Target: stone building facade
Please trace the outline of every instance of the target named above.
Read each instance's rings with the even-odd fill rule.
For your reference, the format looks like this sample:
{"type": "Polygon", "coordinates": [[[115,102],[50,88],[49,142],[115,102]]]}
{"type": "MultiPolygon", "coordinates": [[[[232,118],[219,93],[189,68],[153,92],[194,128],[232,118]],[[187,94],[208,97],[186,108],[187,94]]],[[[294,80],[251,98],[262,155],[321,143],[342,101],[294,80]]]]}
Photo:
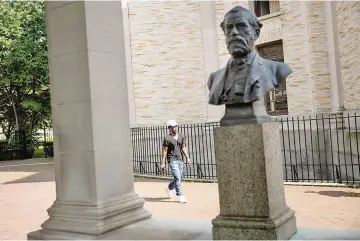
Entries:
{"type": "Polygon", "coordinates": [[[275,115],[309,115],[357,110],[360,106],[360,57],[360,48],[356,47],[359,40],[360,2],[354,1],[246,1],[137,1],[133,0],[123,4],[124,19],[124,27],[127,49],[127,70],[131,125],[135,126],[164,124],[170,117],[176,119],[181,123],[191,123],[217,121],[223,116],[224,106],[216,107],[207,105],[208,93],[206,84],[210,73],[224,66],[229,58],[225,44],[224,36],[219,25],[227,11],[237,5],[251,9],[256,13],[263,24],[262,32],[256,44],[260,54],[267,58],[287,62],[294,71],[280,88],[268,94],[268,110],[275,115]]]}

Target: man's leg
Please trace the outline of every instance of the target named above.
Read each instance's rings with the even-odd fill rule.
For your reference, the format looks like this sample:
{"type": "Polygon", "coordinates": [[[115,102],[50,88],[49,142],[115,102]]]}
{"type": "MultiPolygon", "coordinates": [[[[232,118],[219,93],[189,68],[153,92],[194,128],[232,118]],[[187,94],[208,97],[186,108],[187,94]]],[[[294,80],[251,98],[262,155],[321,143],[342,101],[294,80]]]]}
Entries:
{"type": "Polygon", "coordinates": [[[183,161],[179,161],[179,167],[181,180],[180,181],[183,179],[184,169],[184,162],[183,161]]]}
{"type": "Polygon", "coordinates": [[[175,180],[174,169],[173,171],[174,167],[175,164],[174,163],[173,165],[174,161],[170,161],[172,162],[169,162],[170,169],[174,178],[169,184],[168,186],[168,190],[170,190],[170,191],[174,189],[175,187],[175,180]]]}
{"type": "MultiPolygon", "coordinates": [[[[165,190],[169,198],[172,198],[172,192],[171,192],[174,188],[174,181],[176,180],[172,180],[165,188],[165,190]]],[[[173,173],[171,166],[171,162],[173,162],[171,161],[167,163],[169,164],[167,165],[169,165],[172,172],[173,173]]]]}
{"type": "Polygon", "coordinates": [[[172,172],[173,177],[174,175],[174,179],[168,186],[170,190],[173,190],[175,188],[177,197],[178,196],[182,196],[183,195],[181,189],[180,183],[181,179],[181,171],[180,169],[181,165],[182,164],[177,161],[174,161],[170,162],[170,168],[172,172]]]}

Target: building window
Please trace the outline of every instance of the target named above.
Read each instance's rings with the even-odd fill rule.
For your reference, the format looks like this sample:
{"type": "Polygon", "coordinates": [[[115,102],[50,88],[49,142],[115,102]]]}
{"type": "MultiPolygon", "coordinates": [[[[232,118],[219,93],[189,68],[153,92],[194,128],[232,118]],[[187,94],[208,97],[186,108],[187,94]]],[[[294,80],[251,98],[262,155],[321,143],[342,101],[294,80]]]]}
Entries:
{"type": "MultiPolygon", "coordinates": [[[[287,115],[288,113],[287,95],[286,88],[286,82],[284,81],[280,83],[278,88],[271,89],[266,96],[266,106],[267,110],[270,115],[287,115]]],[[[275,61],[284,62],[283,47],[282,40],[276,41],[256,46],[259,55],[266,59],[275,61]]]]}
{"type": "Polygon", "coordinates": [[[273,13],[280,11],[280,7],[279,0],[275,0],[265,1],[255,0],[254,3],[254,11],[257,17],[259,17],[273,13]]]}

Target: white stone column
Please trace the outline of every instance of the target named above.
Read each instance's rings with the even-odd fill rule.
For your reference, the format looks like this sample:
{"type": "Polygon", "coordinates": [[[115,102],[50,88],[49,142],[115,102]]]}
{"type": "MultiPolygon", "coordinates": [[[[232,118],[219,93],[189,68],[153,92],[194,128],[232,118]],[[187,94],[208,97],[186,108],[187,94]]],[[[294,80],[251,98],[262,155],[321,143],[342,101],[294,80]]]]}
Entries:
{"type": "Polygon", "coordinates": [[[342,81],[341,76],[340,56],[339,51],[338,32],[337,28],[336,11],[336,1],[327,1],[323,4],[325,4],[325,10],[326,26],[327,38],[328,52],[329,66],[331,82],[332,109],[332,113],[342,113],[344,110],[344,98],[342,81]]]}
{"type": "MultiPolygon", "coordinates": [[[[217,27],[220,28],[220,26],[216,26],[216,16],[215,1],[200,1],[201,29],[202,29],[203,49],[204,68],[205,82],[207,97],[208,99],[209,91],[207,85],[208,80],[211,73],[216,71],[220,68],[218,43],[217,27]]],[[[207,111],[208,115],[207,120],[210,121],[219,121],[223,116],[225,111],[224,106],[219,106],[207,105],[207,111]]]]}
{"type": "Polygon", "coordinates": [[[94,239],[109,231],[150,217],[152,215],[143,209],[144,200],[134,193],[130,135],[129,114],[126,74],[126,62],[121,1],[98,2],[92,1],[60,2],[46,1],[46,14],[49,63],[55,148],[56,200],[48,211],[50,218],[41,225],[43,229],[29,234],[30,239],[94,239]]]}
{"type": "Polygon", "coordinates": [[[123,19],[124,35],[126,63],[127,82],[129,106],[129,113],[130,127],[134,127],[137,126],[136,117],[135,99],[134,95],[133,76],[132,60],[131,45],[131,36],[129,22],[129,17],[128,0],[122,0],[122,9],[123,19]]]}

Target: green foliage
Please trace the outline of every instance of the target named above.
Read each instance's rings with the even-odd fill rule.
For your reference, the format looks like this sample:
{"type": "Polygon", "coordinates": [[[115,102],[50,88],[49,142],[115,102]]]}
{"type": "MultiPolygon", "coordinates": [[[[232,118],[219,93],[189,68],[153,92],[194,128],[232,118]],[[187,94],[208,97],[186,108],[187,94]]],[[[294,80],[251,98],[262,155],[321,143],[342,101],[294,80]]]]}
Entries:
{"type": "Polygon", "coordinates": [[[34,151],[34,158],[44,158],[45,156],[45,152],[43,147],[40,147],[34,151]]]}
{"type": "Polygon", "coordinates": [[[47,125],[50,121],[51,116],[50,105],[50,93],[48,71],[47,46],[46,39],[44,7],[44,1],[0,1],[0,117],[0,125],[8,139],[16,130],[20,133],[25,132],[27,143],[31,146],[35,138],[34,133],[43,126],[47,125]]]}

